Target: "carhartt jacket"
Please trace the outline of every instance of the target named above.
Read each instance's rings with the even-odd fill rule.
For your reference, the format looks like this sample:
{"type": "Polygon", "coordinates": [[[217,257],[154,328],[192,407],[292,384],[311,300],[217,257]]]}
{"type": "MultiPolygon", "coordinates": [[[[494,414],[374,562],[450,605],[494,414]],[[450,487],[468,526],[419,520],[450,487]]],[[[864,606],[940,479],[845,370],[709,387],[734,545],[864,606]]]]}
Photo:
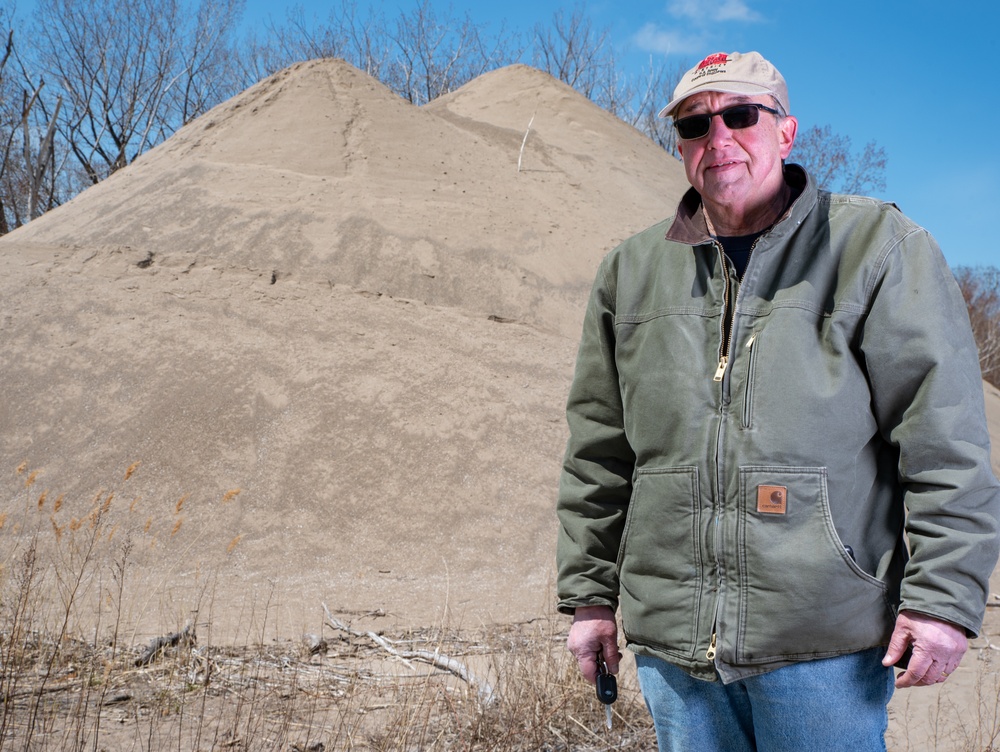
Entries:
{"type": "Polygon", "coordinates": [[[975,635],[981,626],[991,572],[997,560],[1000,485],[992,472],[978,357],[962,296],[934,240],[890,203],[820,191],[800,167],[788,166],[785,178],[799,195],[782,219],[756,242],[741,284],[707,229],[698,193],[689,190],[675,216],[629,239],[603,259],[590,297],[567,412],[570,433],[558,500],[558,608],[566,614],[583,605],[619,606],[627,644],[634,652],[660,657],[702,678],[728,681],[799,661],[844,654],[887,644],[900,607],[953,622],[975,635]]]}

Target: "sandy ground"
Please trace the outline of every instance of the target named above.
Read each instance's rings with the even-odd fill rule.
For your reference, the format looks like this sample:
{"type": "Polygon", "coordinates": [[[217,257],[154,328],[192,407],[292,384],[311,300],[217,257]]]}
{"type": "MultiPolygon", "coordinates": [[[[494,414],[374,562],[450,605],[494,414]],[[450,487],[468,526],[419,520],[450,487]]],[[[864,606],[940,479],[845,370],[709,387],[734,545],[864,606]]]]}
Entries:
{"type": "MultiPolygon", "coordinates": [[[[9,520],[3,535],[43,530],[56,550],[68,547],[74,523],[113,494],[100,551],[113,560],[129,538],[132,593],[125,615],[137,641],[178,628],[193,616],[212,623],[218,639],[297,635],[319,626],[323,601],[340,613],[377,614],[384,623],[462,627],[519,621],[551,613],[555,525],[553,505],[566,428],[562,417],[584,301],[599,259],[622,238],[670,214],[686,183],[676,160],[569,88],[524,65],[495,71],[422,108],[413,107],[349,65],[329,60],[300,64],[262,82],[195,121],[130,167],[0,241],[0,369],[4,382],[0,460],[9,520]]],[[[893,701],[895,738],[934,739],[931,710],[946,703],[968,710],[987,641],[1000,645],[997,608],[961,670],[941,689],[902,693],[893,701]]],[[[992,434],[1000,437],[1000,393],[986,391],[992,434]]]]}

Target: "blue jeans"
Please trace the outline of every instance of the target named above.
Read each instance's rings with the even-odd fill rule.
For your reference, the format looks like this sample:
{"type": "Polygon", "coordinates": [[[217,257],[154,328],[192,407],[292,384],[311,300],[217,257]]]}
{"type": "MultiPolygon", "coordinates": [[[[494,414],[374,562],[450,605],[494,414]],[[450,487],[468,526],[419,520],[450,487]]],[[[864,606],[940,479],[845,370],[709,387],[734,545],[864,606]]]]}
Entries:
{"type": "Polygon", "coordinates": [[[888,725],[887,705],[893,691],[893,670],[881,665],[882,647],[848,655],[800,663],[725,685],[721,681],[709,682],[692,678],[682,670],[660,659],[636,655],[640,687],[654,721],[660,752],[836,752],[885,751],[884,736],[888,725]]]}

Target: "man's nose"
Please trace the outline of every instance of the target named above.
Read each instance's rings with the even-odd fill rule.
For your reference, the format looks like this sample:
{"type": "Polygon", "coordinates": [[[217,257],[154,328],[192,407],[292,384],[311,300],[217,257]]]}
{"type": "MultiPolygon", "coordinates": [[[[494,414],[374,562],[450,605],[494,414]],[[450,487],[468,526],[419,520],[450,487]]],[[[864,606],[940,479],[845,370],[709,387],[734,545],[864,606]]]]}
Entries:
{"type": "Polygon", "coordinates": [[[721,114],[715,114],[710,118],[709,132],[707,136],[707,144],[712,145],[716,143],[724,143],[732,140],[732,131],[724,122],[721,114]]]}

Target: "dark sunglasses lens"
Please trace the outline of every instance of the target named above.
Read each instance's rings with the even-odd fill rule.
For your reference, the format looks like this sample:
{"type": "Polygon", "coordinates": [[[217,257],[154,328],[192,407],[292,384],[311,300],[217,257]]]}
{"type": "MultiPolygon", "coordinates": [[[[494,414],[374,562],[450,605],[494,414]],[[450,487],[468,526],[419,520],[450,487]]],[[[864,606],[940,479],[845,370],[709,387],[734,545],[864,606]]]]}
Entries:
{"type": "Polygon", "coordinates": [[[759,117],[759,109],[751,105],[738,105],[726,110],[721,113],[723,121],[728,128],[734,130],[747,128],[757,124],[759,117]]]}
{"type": "MultiPolygon", "coordinates": [[[[734,130],[743,129],[756,125],[759,119],[759,108],[753,105],[738,105],[719,112],[727,128],[734,130]]],[[[680,139],[689,140],[704,137],[709,132],[712,115],[704,114],[698,114],[679,119],[674,123],[680,139]]]]}
{"type": "Polygon", "coordinates": [[[709,132],[711,115],[693,115],[675,121],[675,126],[679,136],[682,139],[689,140],[703,137],[709,132]]]}

